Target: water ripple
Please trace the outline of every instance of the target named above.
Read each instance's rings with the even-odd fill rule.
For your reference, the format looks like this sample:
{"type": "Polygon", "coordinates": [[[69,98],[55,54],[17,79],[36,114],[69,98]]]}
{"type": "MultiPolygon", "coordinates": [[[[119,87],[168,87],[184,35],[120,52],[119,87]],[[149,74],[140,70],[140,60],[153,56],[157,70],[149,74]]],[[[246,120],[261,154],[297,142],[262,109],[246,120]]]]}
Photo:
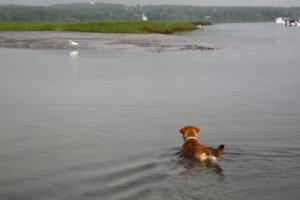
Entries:
{"type": "MultiPolygon", "coordinates": [[[[155,150],[155,152],[139,154],[127,159],[105,163],[100,162],[90,163],[86,163],[81,166],[75,166],[48,174],[44,174],[31,181],[24,180],[22,186],[22,195],[25,199],[34,196],[44,199],[54,193],[61,194],[54,199],[103,199],[108,200],[151,199],[185,199],[189,200],[198,199],[250,199],[255,198],[259,199],[267,190],[270,196],[276,199],[277,195],[289,197],[289,192],[293,193],[297,193],[297,188],[293,179],[299,172],[297,157],[299,148],[280,148],[228,146],[224,154],[219,160],[219,164],[212,166],[204,166],[181,157],[179,147],[169,148],[168,149],[162,148],[155,150]],[[283,188],[285,192],[278,194],[276,188],[283,188]],[[43,184],[37,184],[40,178],[45,180],[43,184]],[[282,172],[288,169],[288,174],[282,172]],[[286,181],[281,182],[278,179],[286,181]]],[[[17,198],[19,194],[13,194],[3,194],[5,199],[17,198]]],[[[16,182],[17,185],[22,182],[16,182]]]]}

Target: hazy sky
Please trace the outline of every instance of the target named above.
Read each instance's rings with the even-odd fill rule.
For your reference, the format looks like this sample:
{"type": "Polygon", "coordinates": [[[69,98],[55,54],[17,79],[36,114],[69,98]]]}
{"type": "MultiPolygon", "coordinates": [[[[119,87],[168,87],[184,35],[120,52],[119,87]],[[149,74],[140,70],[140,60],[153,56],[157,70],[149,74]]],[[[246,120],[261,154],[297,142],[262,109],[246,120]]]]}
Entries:
{"type": "Polygon", "coordinates": [[[287,7],[296,6],[300,6],[300,0],[0,0],[0,4],[12,4],[35,5],[47,5],[63,3],[80,2],[92,2],[90,1],[99,2],[120,3],[130,5],[134,5],[139,4],[143,5],[154,4],[166,4],[189,5],[194,5],[203,6],[214,5],[219,6],[217,5],[226,6],[283,6],[287,7]]]}

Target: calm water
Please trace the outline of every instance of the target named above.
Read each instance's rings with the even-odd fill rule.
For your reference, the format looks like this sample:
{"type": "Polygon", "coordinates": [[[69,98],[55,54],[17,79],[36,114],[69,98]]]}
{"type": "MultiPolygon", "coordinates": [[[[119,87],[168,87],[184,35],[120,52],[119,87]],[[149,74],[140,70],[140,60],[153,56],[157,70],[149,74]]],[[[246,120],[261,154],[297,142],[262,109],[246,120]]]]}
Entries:
{"type": "Polygon", "coordinates": [[[139,48],[125,51],[110,49],[79,49],[78,56],[70,56],[70,49],[41,49],[37,50],[5,48],[0,49],[0,200],[42,200],[82,200],[99,199],[103,200],[166,199],[228,199],[295,200],[300,198],[299,164],[300,148],[300,28],[289,28],[269,23],[247,23],[243,24],[219,24],[189,33],[183,36],[221,48],[214,51],[168,51],[160,53],[151,53],[139,48]],[[201,142],[214,146],[225,144],[225,153],[219,160],[220,167],[212,168],[201,167],[182,159],[179,154],[182,141],[178,129],[185,125],[195,125],[201,128],[200,137],[201,142]]]}

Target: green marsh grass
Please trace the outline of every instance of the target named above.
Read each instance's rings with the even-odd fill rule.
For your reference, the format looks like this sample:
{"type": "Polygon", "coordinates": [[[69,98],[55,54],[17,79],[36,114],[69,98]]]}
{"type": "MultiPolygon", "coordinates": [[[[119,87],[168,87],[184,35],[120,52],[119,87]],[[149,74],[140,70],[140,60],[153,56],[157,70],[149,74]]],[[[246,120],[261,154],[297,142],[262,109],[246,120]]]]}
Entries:
{"type": "MultiPolygon", "coordinates": [[[[67,31],[90,32],[115,33],[136,33],[140,34],[149,33],[158,33],[171,34],[177,31],[191,30],[195,29],[195,25],[191,22],[185,21],[108,21],[86,22],[55,22],[33,21],[0,21],[0,31],[67,31]]],[[[196,23],[201,23],[200,21],[196,23]]]]}

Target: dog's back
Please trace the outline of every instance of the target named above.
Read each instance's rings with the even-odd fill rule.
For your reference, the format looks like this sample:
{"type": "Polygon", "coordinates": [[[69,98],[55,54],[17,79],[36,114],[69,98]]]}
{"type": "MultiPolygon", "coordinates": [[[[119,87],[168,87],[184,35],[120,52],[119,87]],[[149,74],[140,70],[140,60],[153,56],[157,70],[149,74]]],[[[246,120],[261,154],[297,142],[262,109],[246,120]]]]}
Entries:
{"type": "Polygon", "coordinates": [[[200,130],[199,128],[192,126],[188,126],[181,129],[180,130],[183,136],[184,142],[184,143],[182,147],[182,152],[184,156],[189,157],[201,162],[208,161],[212,162],[216,162],[217,158],[221,156],[223,154],[225,145],[221,145],[216,149],[214,149],[206,145],[202,144],[198,141],[197,135],[200,130]]]}

